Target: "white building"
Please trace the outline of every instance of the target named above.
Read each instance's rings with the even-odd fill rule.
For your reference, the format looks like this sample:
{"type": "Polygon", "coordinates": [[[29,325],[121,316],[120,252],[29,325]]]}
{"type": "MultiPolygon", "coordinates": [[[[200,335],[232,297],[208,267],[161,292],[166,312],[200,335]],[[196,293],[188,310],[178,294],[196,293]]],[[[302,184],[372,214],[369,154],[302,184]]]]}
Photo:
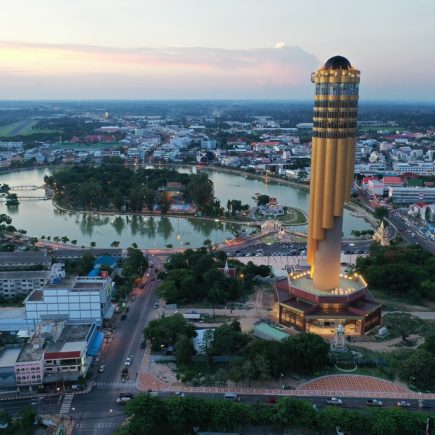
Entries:
{"type": "Polygon", "coordinates": [[[382,196],[384,192],[384,183],[379,180],[373,179],[368,181],[367,185],[367,189],[370,194],[375,195],[382,196]]]}
{"type": "Polygon", "coordinates": [[[396,174],[400,175],[406,173],[411,173],[419,175],[427,176],[431,176],[435,175],[435,162],[409,162],[407,163],[399,163],[393,164],[393,169],[396,174]]]}
{"type": "Polygon", "coordinates": [[[408,187],[389,187],[388,197],[395,203],[400,204],[411,204],[421,202],[431,203],[435,202],[435,188],[408,187]]]}
{"type": "Polygon", "coordinates": [[[113,284],[110,277],[105,278],[97,277],[70,277],[65,279],[57,278],[53,278],[50,282],[40,289],[34,291],[24,300],[27,320],[34,320],[38,322],[45,319],[65,319],[85,321],[95,321],[99,324],[102,324],[104,317],[110,317],[113,308],[111,302],[111,295],[113,284]]]}
{"type": "Polygon", "coordinates": [[[0,296],[6,298],[12,298],[21,294],[28,294],[33,290],[41,288],[51,277],[51,271],[6,271],[0,272],[0,296]]]}

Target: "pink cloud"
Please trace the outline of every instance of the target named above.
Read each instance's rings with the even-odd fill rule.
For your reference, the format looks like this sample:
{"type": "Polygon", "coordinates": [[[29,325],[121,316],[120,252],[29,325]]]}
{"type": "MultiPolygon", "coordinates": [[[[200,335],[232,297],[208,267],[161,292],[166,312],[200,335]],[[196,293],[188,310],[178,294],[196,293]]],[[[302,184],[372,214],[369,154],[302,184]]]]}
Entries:
{"type": "Polygon", "coordinates": [[[298,47],[265,48],[246,50],[234,50],[215,48],[187,47],[153,48],[133,48],[129,49],[75,45],[12,43],[0,42],[0,76],[7,93],[3,98],[185,98],[193,97],[217,98],[305,98],[311,95],[310,74],[320,63],[316,58],[298,47]]]}

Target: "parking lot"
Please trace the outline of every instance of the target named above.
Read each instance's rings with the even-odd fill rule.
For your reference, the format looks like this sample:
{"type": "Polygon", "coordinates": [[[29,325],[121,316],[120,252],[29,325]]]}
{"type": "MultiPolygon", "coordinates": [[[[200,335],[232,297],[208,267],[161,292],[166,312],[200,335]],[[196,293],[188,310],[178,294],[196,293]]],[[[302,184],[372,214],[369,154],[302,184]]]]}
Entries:
{"type": "MultiPolygon", "coordinates": [[[[264,257],[270,256],[274,257],[279,256],[285,257],[292,256],[306,256],[306,243],[300,242],[291,243],[285,242],[277,242],[272,244],[264,243],[258,243],[245,247],[239,249],[233,252],[235,257],[264,257]]],[[[362,240],[364,241],[346,242],[342,242],[342,253],[347,255],[358,254],[367,254],[372,240],[362,240]]]]}

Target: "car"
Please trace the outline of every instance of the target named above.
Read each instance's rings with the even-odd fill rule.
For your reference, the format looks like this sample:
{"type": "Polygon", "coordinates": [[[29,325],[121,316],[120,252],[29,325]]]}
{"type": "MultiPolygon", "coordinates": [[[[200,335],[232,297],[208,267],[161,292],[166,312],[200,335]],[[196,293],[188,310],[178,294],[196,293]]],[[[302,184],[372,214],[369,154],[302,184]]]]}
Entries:
{"type": "Polygon", "coordinates": [[[72,386],[71,384],[70,390],[73,391],[81,391],[85,389],[85,386],[81,384],[73,384],[72,386]]]}
{"type": "Polygon", "coordinates": [[[341,399],[339,398],[331,397],[326,399],[326,403],[329,405],[341,406],[343,403],[341,399]]]}
{"type": "Polygon", "coordinates": [[[125,312],[128,313],[130,309],[130,308],[128,305],[125,309],[125,312]]]}
{"type": "Polygon", "coordinates": [[[159,304],[158,303],[154,303],[154,309],[158,309],[159,308],[159,304]]]}
{"type": "Polygon", "coordinates": [[[121,373],[121,377],[125,379],[126,378],[128,378],[128,368],[125,367],[122,371],[121,373]]]}
{"type": "Polygon", "coordinates": [[[127,314],[125,311],[123,314],[122,312],[121,319],[121,320],[125,320],[127,318],[127,314]]]}
{"type": "Polygon", "coordinates": [[[273,404],[277,403],[278,399],[277,398],[272,396],[273,397],[268,397],[265,402],[268,404],[273,404]]]}
{"type": "Polygon", "coordinates": [[[101,364],[98,369],[98,373],[103,373],[105,369],[105,364],[101,364]]]}
{"type": "Polygon", "coordinates": [[[178,392],[180,391],[172,393],[172,395],[179,397],[185,398],[183,397],[185,397],[185,393],[183,392],[178,392]]]}
{"type": "Polygon", "coordinates": [[[366,402],[367,406],[380,407],[384,406],[383,405],[383,402],[381,400],[375,399],[367,399],[366,402]]]}
{"type": "Polygon", "coordinates": [[[402,407],[411,407],[411,403],[408,401],[401,400],[403,401],[397,401],[397,406],[402,407]]]}
{"type": "Polygon", "coordinates": [[[121,393],[117,399],[116,402],[119,404],[125,404],[127,403],[134,398],[134,395],[130,393],[121,393]]]}
{"type": "Polygon", "coordinates": [[[146,347],[146,341],[142,341],[140,345],[141,350],[142,349],[145,349],[146,347]]]}
{"type": "Polygon", "coordinates": [[[229,392],[224,394],[224,398],[227,399],[231,400],[240,401],[240,397],[237,393],[229,392]]]}
{"type": "Polygon", "coordinates": [[[127,358],[124,364],[126,366],[130,366],[132,362],[132,356],[131,356],[127,357],[127,358]]]}

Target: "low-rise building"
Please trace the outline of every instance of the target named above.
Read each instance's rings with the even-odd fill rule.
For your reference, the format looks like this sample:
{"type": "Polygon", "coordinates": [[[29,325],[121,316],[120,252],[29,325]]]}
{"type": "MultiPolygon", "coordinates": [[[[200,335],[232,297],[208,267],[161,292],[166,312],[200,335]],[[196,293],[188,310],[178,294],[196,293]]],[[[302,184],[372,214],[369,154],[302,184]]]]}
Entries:
{"type": "Polygon", "coordinates": [[[110,277],[78,277],[76,276],[63,279],[56,277],[40,289],[33,291],[24,301],[27,319],[39,322],[45,319],[60,319],[78,321],[97,322],[100,326],[103,322],[103,319],[109,317],[113,311],[111,299],[113,284],[110,277]]]}
{"type": "Polygon", "coordinates": [[[435,188],[425,187],[421,188],[415,187],[389,187],[388,195],[391,201],[396,204],[411,204],[421,202],[431,203],[435,202],[435,188]]]}
{"type": "Polygon", "coordinates": [[[49,383],[75,381],[86,375],[92,360],[88,355],[88,350],[95,338],[99,334],[95,323],[74,324],[63,321],[44,321],[38,325],[35,332],[31,338],[20,350],[15,365],[16,386],[20,389],[24,388],[32,390],[36,386],[49,383]]]}
{"type": "Polygon", "coordinates": [[[39,267],[45,270],[49,270],[51,266],[51,260],[50,256],[48,256],[46,250],[42,251],[26,251],[4,252],[0,252],[0,270],[6,271],[7,270],[28,270],[30,267],[35,268],[39,267]]]}
{"type": "Polygon", "coordinates": [[[51,272],[46,270],[41,271],[4,271],[0,272],[0,296],[4,298],[8,299],[25,294],[29,294],[32,290],[41,288],[51,277],[51,272]]]}
{"type": "Polygon", "coordinates": [[[16,383],[15,372],[15,366],[16,362],[21,350],[21,345],[13,346],[8,346],[0,350],[0,389],[9,389],[15,387],[16,383]]]}

